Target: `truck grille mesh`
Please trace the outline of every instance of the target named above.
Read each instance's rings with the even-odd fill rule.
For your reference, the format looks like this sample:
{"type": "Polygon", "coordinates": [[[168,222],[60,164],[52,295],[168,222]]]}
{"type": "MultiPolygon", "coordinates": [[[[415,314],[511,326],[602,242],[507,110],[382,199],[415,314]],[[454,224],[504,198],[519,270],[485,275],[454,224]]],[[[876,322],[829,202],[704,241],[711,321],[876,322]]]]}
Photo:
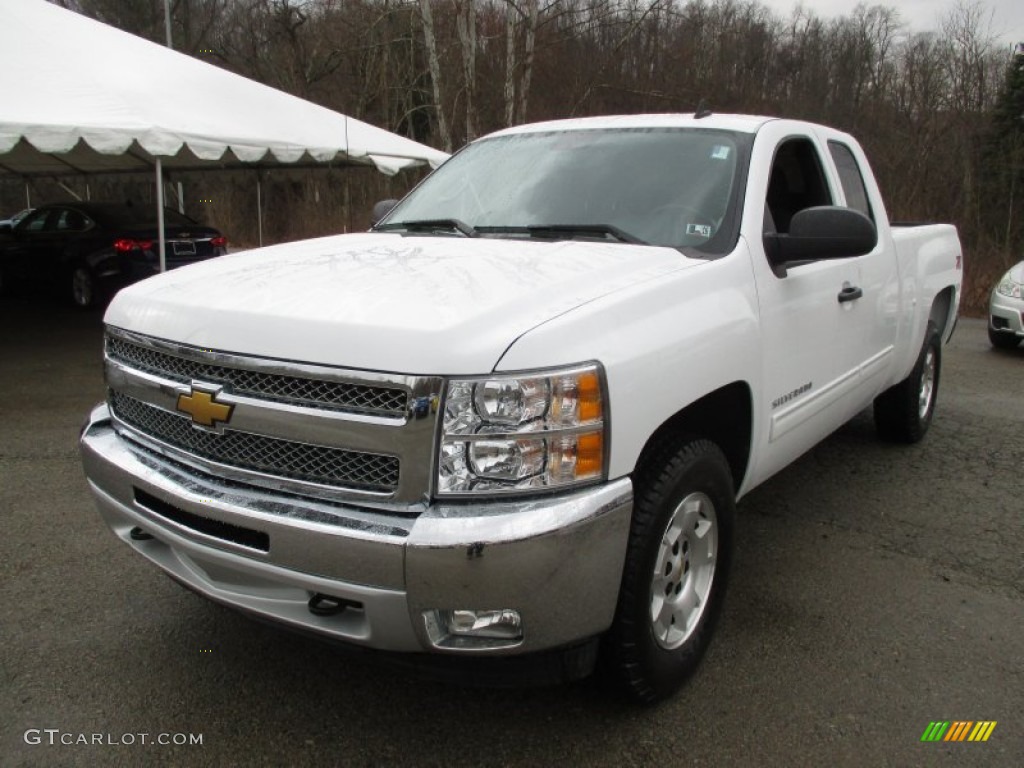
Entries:
{"type": "Polygon", "coordinates": [[[109,357],[132,368],[186,384],[194,380],[221,384],[234,394],[306,407],[369,414],[401,417],[405,415],[408,397],[405,391],[398,389],[313,379],[290,375],[260,372],[195,361],[169,354],[114,336],[107,336],[107,353],[109,357]]]}
{"type": "Polygon", "coordinates": [[[392,456],[364,453],[273,438],[228,429],[221,434],[203,431],[193,427],[190,419],[152,406],[119,392],[110,391],[109,404],[116,417],[147,435],[196,456],[230,466],[313,483],[375,491],[392,491],[397,487],[399,478],[399,459],[392,456]]]}

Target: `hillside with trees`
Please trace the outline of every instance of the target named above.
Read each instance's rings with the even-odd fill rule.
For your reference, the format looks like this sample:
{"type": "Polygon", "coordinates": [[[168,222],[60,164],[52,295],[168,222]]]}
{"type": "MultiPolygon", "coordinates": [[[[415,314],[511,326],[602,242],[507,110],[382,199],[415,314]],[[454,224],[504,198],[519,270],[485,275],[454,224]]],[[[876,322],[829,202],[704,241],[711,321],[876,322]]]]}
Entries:
{"type": "MultiPolygon", "coordinates": [[[[691,111],[702,101],[715,112],[745,112],[815,120],[854,133],[866,147],[894,220],[951,221],[959,226],[968,264],[967,303],[978,312],[998,274],[1024,256],[1024,49],[1017,55],[993,41],[985,5],[951,5],[935,33],[907,29],[894,7],[859,4],[845,16],[827,20],[800,8],[784,18],[754,0],[231,0],[174,0],[171,9],[175,49],[438,148],[454,150],[473,138],[506,125],[553,118],[616,113],[691,111]]],[[[263,176],[267,237],[276,241],[363,228],[374,200],[400,194],[419,177],[410,173],[389,180],[370,169],[273,172],[263,176]]],[[[253,172],[190,175],[185,181],[187,211],[217,223],[239,243],[255,242],[253,172]]],[[[62,5],[157,42],[165,42],[163,0],[59,0],[62,5]]],[[[91,181],[91,196],[123,194],[124,178],[91,181]]],[[[7,182],[0,189],[0,201],[9,209],[24,201],[24,186],[7,182]]],[[[67,197],[61,190],[37,180],[33,197],[67,197]]]]}

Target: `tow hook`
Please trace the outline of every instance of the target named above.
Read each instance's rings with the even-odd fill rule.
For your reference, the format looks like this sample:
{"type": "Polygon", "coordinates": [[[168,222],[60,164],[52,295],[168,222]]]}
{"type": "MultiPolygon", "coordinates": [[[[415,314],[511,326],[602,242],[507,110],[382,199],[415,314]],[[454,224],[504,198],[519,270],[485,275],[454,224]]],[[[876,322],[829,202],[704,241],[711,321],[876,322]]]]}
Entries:
{"type": "Polygon", "coordinates": [[[319,616],[333,616],[342,613],[349,607],[356,607],[358,604],[352,601],[315,592],[309,600],[307,606],[310,613],[319,616]]]}
{"type": "Polygon", "coordinates": [[[135,541],[147,541],[153,539],[152,535],[147,533],[137,526],[131,529],[129,534],[131,539],[135,541]]]}

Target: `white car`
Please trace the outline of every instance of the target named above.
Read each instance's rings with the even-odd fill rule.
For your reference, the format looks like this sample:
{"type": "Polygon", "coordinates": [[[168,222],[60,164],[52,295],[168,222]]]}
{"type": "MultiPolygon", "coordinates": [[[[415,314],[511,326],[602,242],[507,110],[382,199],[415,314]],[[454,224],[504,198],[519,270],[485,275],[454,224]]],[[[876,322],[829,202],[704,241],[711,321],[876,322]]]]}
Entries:
{"type": "Polygon", "coordinates": [[[989,307],[989,322],[988,335],[993,346],[1002,349],[1015,349],[1024,337],[1024,261],[1021,261],[1005,273],[992,291],[989,307]]]}

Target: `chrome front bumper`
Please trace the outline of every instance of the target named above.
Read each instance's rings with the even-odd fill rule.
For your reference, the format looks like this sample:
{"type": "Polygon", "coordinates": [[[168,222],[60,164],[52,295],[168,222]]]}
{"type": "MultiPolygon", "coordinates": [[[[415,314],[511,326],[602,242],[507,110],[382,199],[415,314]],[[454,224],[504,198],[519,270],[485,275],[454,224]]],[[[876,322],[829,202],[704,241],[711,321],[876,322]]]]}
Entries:
{"type": "Polygon", "coordinates": [[[623,479],[588,490],[524,501],[431,505],[413,517],[269,491],[198,473],[125,440],[114,431],[106,404],[92,411],[80,437],[84,468],[100,512],[117,536],[180,582],[215,601],[304,630],[379,650],[460,654],[522,654],[565,646],[600,634],[610,626],[618,594],[632,508],[632,482],[623,479]],[[425,615],[433,610],[518,610],[522,623],[522,641],[504,648],[438,648],[428,635],[425,615]],[[351,604],[336,615],[316,615],[307,608],[310,598],[319,593],[351,604]],[[136,527],[153,538],[132,537],[136,527]]]}

